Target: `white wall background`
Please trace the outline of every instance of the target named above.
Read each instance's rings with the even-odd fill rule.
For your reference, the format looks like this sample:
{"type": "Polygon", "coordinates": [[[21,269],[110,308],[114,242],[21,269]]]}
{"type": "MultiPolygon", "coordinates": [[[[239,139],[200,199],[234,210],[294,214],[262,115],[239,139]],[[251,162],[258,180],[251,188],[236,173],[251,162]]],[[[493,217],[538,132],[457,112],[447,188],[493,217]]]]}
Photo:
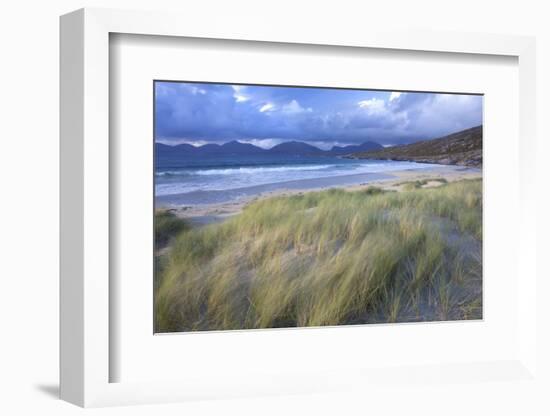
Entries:
{"type": "MultiPolygon", "coordinates": [[[[349,1],[318,1],[279,0],[275,2],[236,0],[227,1],[115,0],[48,0],[12,0],[3,2],[0,8],[0,140],[0,176],[2,195],[0,206],[0,312],[2,327],[0,346],[0,413],[8,415],[27,414],[76,414],[83,410],[56,399],[58,378],[58,63],[58,16],[81,7],[103,7],[172,10],[195,14],[208,24],[208,17],[214,13],[225,16],[237,24],[244,19],[269,19],[280,21],[282,25],[300,25],[305,31],[311,19],[322,20],[329,28],[341,25],[431,28],[441,30],[537,35],[538,59],[538,106],[540,215],[539,249],[541,254],[539,264],[550,278],[544,254],[548,249],[549,176],[545,154],[550,154],[548,118],[550,109],[547,97],[550,92],[550,34],[546,1],[490,1],[466,0],[447,2],[439,0],[349,1]]],[[[461,384],[451,387],[434,385],[428,396],[421,397],[414,389],[403,397],[395,397],[390,390],[383,397],[351,397],[342,392],[332,395],[225,401],[93,410],[98,415],[148,414],[154,412],[162,414],[265,415],[294,414],[400,414],[414,410],[422,414],[549,414],[550,405],[540,406],[545,400],[535,400],[544,392],[498,383],[480,391],[461,384]]],[[[549,330],[540,325],[544,351],[539,357],[548,375],[549,330]]],[[[546,328],[550,328],[550,305],[540,304],[540,311],[546,328]]],[[[544,280],[537,290],[550,294],[550,284],[544,280]]]]}

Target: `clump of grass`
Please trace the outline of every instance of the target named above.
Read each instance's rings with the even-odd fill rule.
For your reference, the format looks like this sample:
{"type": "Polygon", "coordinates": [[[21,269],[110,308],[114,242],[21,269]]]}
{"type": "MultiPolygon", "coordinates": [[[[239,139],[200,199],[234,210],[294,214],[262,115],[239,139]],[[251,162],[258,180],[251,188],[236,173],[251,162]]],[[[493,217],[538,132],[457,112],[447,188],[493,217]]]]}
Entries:
{"type": "Polygon", "coordinates": [[[163,270],[155,301],[156,332],[330,325],[448,319],[471,319],[480,316],[481,268],[471,266],[476,261],[453,245],[453,239],[447,238],[435,218],[440,218],[454,225],[457,233],[480,238],[481,222],[481,181],[462,181],[435,188],[419,188],[403,193],[390,193],[375,188],[354,192],[336,189],[260,200],[246,207],[242,213],[223,222],[178,233],[174,239],[163,270]]]}
{"type": "Polygon", "coordinates": [[[155,213],[154,223],[155,237],[155,244],[158,249],[164,246],[174,237],[182,231],[189,229],[188,224],[183,219],[179,218],[171,212],[166,210],[160,210],[155,213]]]}
{"type": "Polygon", "coordinates": [[[432,178],[413,181],[411,181],[401,182],[396,185],[400,186],[404,186],[403,187],[404,190],[409,191],[421,188],[427,185],[428,183],[433,182],[438,182],[442,184],[445,184],[449,182],[444,178],[435,177],[437,178],[432,178]]]}
{"type": "Polygon", "coordinates": [[[377,195],[381,194],[385,192],[384,190],[378,187],[372,186],[370,186],[363,191],[366,195],[377,195]]]}

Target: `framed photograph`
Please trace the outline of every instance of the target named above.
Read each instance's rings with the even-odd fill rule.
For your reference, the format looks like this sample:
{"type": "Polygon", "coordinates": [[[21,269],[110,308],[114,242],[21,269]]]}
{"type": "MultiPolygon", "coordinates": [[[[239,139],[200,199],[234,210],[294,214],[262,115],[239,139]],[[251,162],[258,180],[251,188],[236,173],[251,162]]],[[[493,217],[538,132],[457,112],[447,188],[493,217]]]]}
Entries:
{"type": "Polygon", "coordinates": [[[267,25],[236,35],[228,24],[210,28],[188,17],[151,13],[86,9],[61,17],[61,397],[81,407],[369,389],[382,392],[398,379],[401,388],[460,379],[478,389],[485,382],[536,382],[535,226],[531,216],[535,101],[534,40],[525,37],[467,34],[388,33],[373,31],[358,35],[315,28],[306,34],[267,25]]]}
{"type": "Polygon", "coordinates": [[[155,333],[329,326],[386,323],[482,319],[482,143],[483,99],[481,95],[217,83],[155,80],[154,84],[155,196],[155,333]]]}

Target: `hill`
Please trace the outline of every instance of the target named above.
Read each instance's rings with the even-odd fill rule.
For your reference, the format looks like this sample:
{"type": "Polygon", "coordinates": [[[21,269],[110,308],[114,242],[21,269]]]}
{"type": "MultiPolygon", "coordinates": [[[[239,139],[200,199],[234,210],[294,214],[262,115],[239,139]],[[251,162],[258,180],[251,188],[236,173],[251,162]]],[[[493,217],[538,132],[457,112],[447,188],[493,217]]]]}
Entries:
{"type": "Polygon", "coordinates": [[[329,153],[339,155],[346,154],[354,152],[364,152],[376,150],[381,150],[385,148],[378,143],[372,141],[368,141],[358,145],[338,146],[333,146],[329,153]]]}
{"type": "Polygon", "coordinates": [[[212,143],[199,146],[195,146],[188,144],[181,144],[172,146],[160,143],[156,143],[156,153],[160,156],[180,156],[192,155],[196,156],[227,155],[300,155],[304,156],[311,155],[317,156],[322,155],[328,156],[349,154],[356,152],[383,149],[381,145],[373,141],[369,141],[358,145],[338,146],[334,146],[329,150],[323,150],[317,147],[304,142],[296,141],[289,141],[281,143],[269,149],[265,149],[252,144],[239,142],[234,140],[220,145],[212,143]]]}
{"type": "Polygon", "coordinates": [[[358,152],[347,155],[346,157],[360,159],[375,159],[405,161],[412,161],[424,163],[431,163],[449,165],[457,165],[477,167],[482,167],[482,126],[478,126],[435,139],[420,141],[410,144],[397,146],[380,150],[364,152],[358,152]]]}
{"type": "Polygon", "coordinates": [[[287,141],[289,142],[284,142],[277,145],[268,150],[269,153],[274,154],[281,154],[304,155],[319,153],[322,153],[323,151],[316,147],[303,142],[295,141],[287,141]]]}
{"type": "Polygon", "coordinates": [[[262,154],[266,152],[266,150],[248,143],[243,143],[236,141],[231,141],[219,146],[224,153],[243,154],[262,154]]]}

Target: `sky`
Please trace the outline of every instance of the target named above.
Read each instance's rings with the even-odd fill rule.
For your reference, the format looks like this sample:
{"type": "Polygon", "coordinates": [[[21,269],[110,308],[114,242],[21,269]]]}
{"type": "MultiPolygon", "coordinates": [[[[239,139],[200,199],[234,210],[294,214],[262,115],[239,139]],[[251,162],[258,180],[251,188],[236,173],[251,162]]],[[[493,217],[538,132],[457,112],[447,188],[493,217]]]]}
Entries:
{"type": "Polygon", "coordinates": [[[306,142],[324,149],[337,145],[359,144],[368,141],[375,141],[385,146],[401,144],[438,137],[482,124],[482,96],[471,95],[338,89],[172,82],[156,81],[155,86],[155,141],[168,144],[189,143],[195,145],[210,143],[220,144],[234,140],[268,148],[285,141],[295,140],[306,142]]]}

